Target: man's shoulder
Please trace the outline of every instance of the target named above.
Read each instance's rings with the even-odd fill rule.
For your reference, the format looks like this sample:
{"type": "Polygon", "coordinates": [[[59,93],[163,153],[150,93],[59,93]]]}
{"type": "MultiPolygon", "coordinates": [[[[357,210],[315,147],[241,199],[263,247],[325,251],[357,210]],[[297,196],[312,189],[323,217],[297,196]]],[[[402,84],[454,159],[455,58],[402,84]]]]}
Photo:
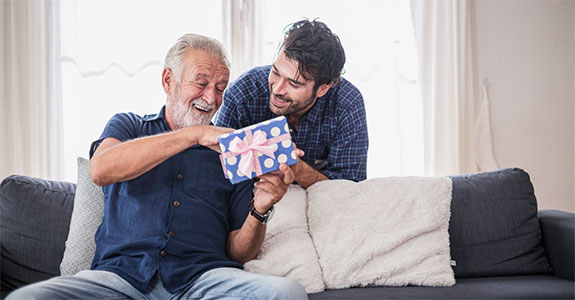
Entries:
{"type": "Polygon", "coordinates": [[[230,85],[227,89],[239,89],[254,88],[254,87],[259,89],[263,88],[267,88],[268,84],[268,79],[269,73],[271,69],[271,66],[261,66],[250,69],[241,75],[234,81],[230,85]]]}
{"type": "Polygon", "coordinates": [[[340,82],[332,88],[326,95],[328,100],[326,103],[340,113],[347,114],[344,112],[354,113],[357,109],[361,108],[363,109],[365,105],[364,102],[363,97],[359,89],[353,84],[349,81],[344,78],[341,78],[340,82]],[[350,110],[349,107],[356,107],[350,110]]]}
{"type": "Polygon", "coordinates": [[[263,66],[259,67],[256,67],[244,73],[229,85],[224,94],[224,102],[229,101],[241,103],[246,103],[248,101],[254,105],[259,104],[261,98],[266,98],[269,93],[269,88],[268,77],[271,66],[263,66]]]}
{"type": "Polygon", "coordinates": [[[352,83],[346,79],[342,77],[340,81],[335,88],[335,95],[337,95],[340,100],[345,101],[356,101],[359,99],[363,102],[362,94],[361,93],[359,89],[352,83]]]}

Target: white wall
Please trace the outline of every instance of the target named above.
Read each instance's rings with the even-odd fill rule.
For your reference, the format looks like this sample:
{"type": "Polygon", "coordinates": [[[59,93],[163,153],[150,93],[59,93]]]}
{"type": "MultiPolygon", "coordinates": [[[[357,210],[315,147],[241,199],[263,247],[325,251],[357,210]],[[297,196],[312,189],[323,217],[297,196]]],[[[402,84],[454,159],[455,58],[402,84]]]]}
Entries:
{"type": "Polygon", "coordinates": [[[521,167],[530,174],[540,209],[559,209],[574,212],[575,208],[575,70],[575,22],[575,0],[501,0],[497,1],[483,0],[474,0],[471,7],[472,25],[477,73],[476,78],[487,77],[490,82],[489,91],[495,154],[501,167],[521,167]]]}

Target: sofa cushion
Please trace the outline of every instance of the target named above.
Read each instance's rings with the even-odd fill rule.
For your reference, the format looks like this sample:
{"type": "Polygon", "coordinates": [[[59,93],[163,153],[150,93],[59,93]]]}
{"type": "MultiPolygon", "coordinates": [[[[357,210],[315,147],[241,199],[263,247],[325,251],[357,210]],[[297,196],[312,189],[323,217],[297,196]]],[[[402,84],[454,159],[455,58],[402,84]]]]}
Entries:
{"type": "Polygon", "coordinates": [[[0,224],[1,266],[1,284],[2,294],[26,284],[47,279],[60,274],[59,265],[62,258],[74,202],[75,184],[67,182],[59,182],[23,176],[13,175],[3,180],[0,187],[0,224]]]}
{"type": "Polygon", "coordinates": [[[452,176],[453,186],[453,197],[451,207],[451,219],[449,229],[451,248],[451,256],[455,263],[454,271],[456,278],[550,273],[550,267],[543,249],[541,229],[537,217],[537,203],[529,176],[525,171],[517,168],[511,168],[493,171],[456,176],[452,176]]]}
{"type": "Polygon", "coordinates": [[[324,292],[309,295],[309,300],[324,299],[332,300],[337,299],[347,300],[352,299],[356,300],[367,299],[458,299],[555,299],[575,299],[575,293],[574,282],[547,275],[525,275],[523,276],[514,276],[471,278],[458,279],[455,285],[448,287],[421,287],[417,286],[397,287],[372,287],[330,290],[324,292]]]}
{"type": "Polygon", "coordinates": [[[246,271],[263,274],[281,276],[293,279],[303,285],[308,293],[314,293],[323,291],[325,287],[322,277],[317,255],[308,229],[306,213],[307,203],[306,191],[298,185],[290,185],[288,190],[280,202],[275,205],[274,216],[267,225],[265,239],[256,259],[247,262],[244,266],[246,271]]]}
{"type": "Polygon", "coordinates": [[[62,275],[73,275],[82,270],[89,269],[94,256],[96,247],[94,238],[97,229],[102,221],[104,210],[104,196],[101,188],[93,183],[89,175],[89,160],[78,156],[77,161],[78,170],[77,187],[74,203],[75,203],[70,224],[69,232],[63,259],[60,265],[60,270],[62,275]]]}
{"type": "Polygon", "coordinates": [[[370,179],[358,183],[347,180],[332,180],[318,182],[308,188],[308,215],[310,231],[319,259],[326,288],[338,289],[356,286],[378,285],[395,286],[417,285],[422,286],[449,286],[455,284],[450,258],[448,228],[450,213],[451,189],[451,179],[443,177],[390,177],[370,179]]]}

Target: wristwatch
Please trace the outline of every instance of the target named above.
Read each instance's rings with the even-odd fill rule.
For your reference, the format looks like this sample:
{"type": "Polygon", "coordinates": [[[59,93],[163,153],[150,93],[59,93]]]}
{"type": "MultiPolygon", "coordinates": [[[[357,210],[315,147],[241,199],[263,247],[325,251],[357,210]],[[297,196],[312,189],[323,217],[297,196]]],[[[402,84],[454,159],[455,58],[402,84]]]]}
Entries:
{"type": "Polygon", "coordinates": [[[250,214],[253,216],[263,224],[266,224],[272,218],[274,211],[274,206],[271,207],[268,211],[263,214],[259,212],[255,209],[254,203],[254,199],[252,199],[250,203],[250,214]]]}

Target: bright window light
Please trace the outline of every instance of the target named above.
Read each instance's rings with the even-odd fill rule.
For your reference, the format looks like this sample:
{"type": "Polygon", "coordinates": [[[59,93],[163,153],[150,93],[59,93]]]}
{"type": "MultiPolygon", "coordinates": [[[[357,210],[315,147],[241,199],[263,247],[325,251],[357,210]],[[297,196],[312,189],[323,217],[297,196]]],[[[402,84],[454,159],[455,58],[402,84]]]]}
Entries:
{"type": "MultiPolygon", "coordinates": [[[[174,0],[165,1],[117,0],[61,0],[62,77],[63,81],[65,180],[76,181],[76,156],[88,157],[89,144],[99,137],[108,119],[117,112],[134,112],[141,115],[158,112],[167,99],[160,83],[164,57],[169,47],[183,34],[192,32],[207,35],[224,42],[225,31],[224,1],[174,0]]],[[[368,177],[411,175],[423,175],[423,146],[421,101],[417,81],[417,64],[409,5],[409,1],[358,0],[354,1],[335,0],[292,0],[288,2],[272,0],[263,1],[253,0],[259,7],[256,14],[260,44],[256,46],[262,55],[254,59],[254,66],[273,63],[284,27],[304,17],[325,22],[340,38],[346,52],[345,77],[361,90],[366,104],[370,141],[368,160],[368,177]]],[[[226,45],[231,54],[230,45],[226,45]]]]}

